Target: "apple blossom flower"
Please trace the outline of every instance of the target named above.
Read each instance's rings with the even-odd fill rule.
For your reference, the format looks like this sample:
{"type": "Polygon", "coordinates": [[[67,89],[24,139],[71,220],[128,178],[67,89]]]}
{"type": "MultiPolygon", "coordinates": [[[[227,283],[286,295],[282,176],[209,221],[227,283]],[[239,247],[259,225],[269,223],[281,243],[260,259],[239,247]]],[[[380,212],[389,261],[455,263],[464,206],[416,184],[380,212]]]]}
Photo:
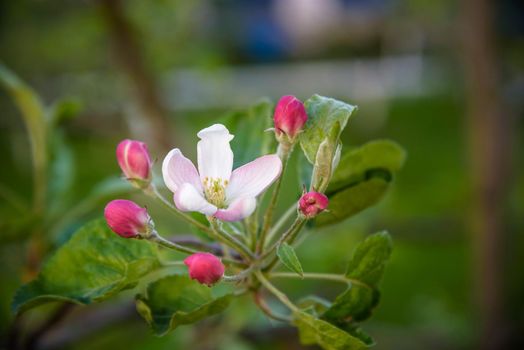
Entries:
{"type": "Polygon", "coordinates": [[[200,131],[197,135],[200,139],[197,145],[198,171],[191,161],[183,156],[182,152],[177,148],[170,151],[163,161],[162,171],[165,184],[174,194],[174,201],[177,208],[185,212],[194,211],[226,221],[237,221],[247,217],[252,214],[256,206],[256,197],[270,186],[280,175],[282,168],[282,162],[276,154],[262,156],[232,171],[233,163],[233,153],[230,146],[230,142],[234,137],[223,124],[215,124],[200,131]]]}
{"type": "Polygon", "coordinates": [[[107,223],[110,228],[121,237],[126,238],[147,237],[152,233],[153,229],[151,219],[146,209],[129,200],[118,199],[112,201],[107,204],[104,211],[104,215],[107,223]]]}
{"type": "Polygon", "coordinates": [[[293,143],[296,137],[303,127],[307,120],[307,116],[304,104],[294,96],[289,95],[281,97],[275,109],[273,120],[274,119],[275,132],[280,142],[283,138],[287,138],[287,141],[293,143]]]}
{"type": "Polygon", "coordinates": [[[219,281],[224,275],[225,268],[219,258],[210,253],[196,253],[191,255],[184,260],[184,264],[188,267],[190,278],[196,280],[200,283],[210,286],[219,281]]]}
{"type": "Polygon", "coordinates": [[[151,174],[151,168],[152,164],[146,143],[134,140],[126,139],[119,143],[116,150],[117,161],[122,171],[127,179],[133,181],[137,182],[138,187],[150,182],[151,174]]]}
{"type": "Polygon", "coordinates": [[[312,191],[307,193],[303,194],[299,201],[299,210],[305,217],[309,219],[314,217],[327,208],[329,200],[324,194],[317,192],[312,191]]]}

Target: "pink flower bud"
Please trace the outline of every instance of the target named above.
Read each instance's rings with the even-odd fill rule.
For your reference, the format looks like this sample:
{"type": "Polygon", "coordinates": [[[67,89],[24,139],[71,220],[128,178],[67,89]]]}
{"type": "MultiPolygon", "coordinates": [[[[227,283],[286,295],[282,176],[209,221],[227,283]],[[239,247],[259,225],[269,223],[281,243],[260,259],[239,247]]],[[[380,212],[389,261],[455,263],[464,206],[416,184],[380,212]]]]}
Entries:
{"type": "Polygon", "coordinates": [[[277,138],[281,139],[283,135],[288,137],[288,141],[293,142],[297,135],[302,129],[307,120],[307,114],[304,105],[300,100],[293,96],[287,95],[289,96],[283,96],[279,101],[275,109],[274,116],[274,125],[277,138]]]}
{"type": "Polygon", "coordinates": [[[116,150],[117,161],[126,178],[133,180],[145,181],[149,182],[151,174],[151,161],[147,146],[145,143],[138,141],[126,139],[120,142],[116,150]]]}
{"type": "Polygon", "coordinates": [[[312,191],[307,193],[303,194],[299,201],[299,210],[305,217],[309,219],[314,217],[327,208],[329,200],[324,194],[317,192],[312,191]]]}
{"type": "Polygon", "coordinates": [[[219,281],[224,275],[225,268],[219,258],[210,253],[196,253],[191,255],[184,260],[184,264],[188,267],[190,278],[196,280],[200,283],[210,286],[219,281]]]}
{"type": "Polygon", "coordinates": [[[148,237],[152,233],[153,229],[151,219],[146,209],[141,207],[132,201],[119,199],[111,201],[107,204],[104,211],[104,215],[108,225],[111,229],[113,231],[124,238],[148,237]]]}

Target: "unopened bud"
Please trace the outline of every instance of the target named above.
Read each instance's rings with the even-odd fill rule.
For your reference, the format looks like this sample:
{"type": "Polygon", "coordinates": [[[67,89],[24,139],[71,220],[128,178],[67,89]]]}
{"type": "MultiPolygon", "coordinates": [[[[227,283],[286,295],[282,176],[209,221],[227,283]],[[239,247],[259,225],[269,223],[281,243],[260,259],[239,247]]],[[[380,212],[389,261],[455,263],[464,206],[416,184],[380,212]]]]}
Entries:
{"type": "Polygon", "coordinates": [[[126,178],[132,182],[137,187],[143,188],[147,186],[151,179],[151,160],[146,143],[127,139],[120,142],[116,150],[117,161],[126,178]]]}
{"type": "Polygon", "coordinates": [[[324,194],[317,192],[312,191],[307,193],[303,194],[299,201],[299,210],[305,217],[309,219],[314,217],[327,208],[329,200],[324,194]]]}
{"type": "Polygon", "coordinates": [[[284,142],[293,143],[296,137],[302,129],[307,120],[307,114],[304,105],[300,100],[293,96],[288,95],[281,98],[277,104],[274,114],[274,123],[276,136],[279,142],[284,142]]]}
{"type": "Polygon", "coordinates": [[[210,286],[219,281],[224,275],[225,268],[219,258],[210,253],[196,253],[191,255],[184,260],[184,264],[188,267],[190,278],[196,280],[200,283],[210,286]]]}
{"type": "Polygon", "coordinates": [[[146,209],[129,200],[118,199],[110,202],[105,206],[104,214],[107,224],[115,233],[124,238],[138,238],[136,237],[147,238],[153,233],[153,225],[150,217],[146,209]]]}

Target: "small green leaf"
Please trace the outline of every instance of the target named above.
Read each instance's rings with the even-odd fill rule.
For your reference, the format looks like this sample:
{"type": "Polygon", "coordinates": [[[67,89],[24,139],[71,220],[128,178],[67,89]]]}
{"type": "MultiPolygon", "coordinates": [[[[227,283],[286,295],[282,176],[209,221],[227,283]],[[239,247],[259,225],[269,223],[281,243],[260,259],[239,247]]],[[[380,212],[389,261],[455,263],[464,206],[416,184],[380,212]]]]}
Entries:
{"type": "Polygon", "coordinates": [[[357,107],[334,99],[318,95],[314,95],[305,102],[305,107],[307,112],[308,118],[304,131],[300,134],[299,141],[304,153],[311,164],[315,164],[316,155],[320,145],[327,137],[332,138],[332,128],[339,128],[334,141],[335,146],[337,144],[340,134],[346,126],[349,119],[357,107]]]}
{"type": "Polygon", "coordinates": [[[233,296],[229,294],[218,296],[213,295],[214,289],[202,285],[186,276],[176,275],[178,276],[170,276],[154,282],[147,287],[147,291],[145,295],[137,295],[136,300],[136,305],[138,311],[157,335],[163,335],[181,325],[194,323],[206,317],[222,312],[229,304],[233,296]]]}
{"type": "Polygon", "coordinates": [[[282,243],[277,248],[277,255],[280,260],[287,268],[296,273],[302,277],[303,275],[303,270],[299,260],[292,246],[286,243],[282,243]]]}
{"type": "Polygon", "coordinates": [[[301,343],[305,345],[310,345],[317,344],[326,350],[355,350],[366,349],[369,347],[358,338],[353,336],[341,329],[325,321],[318,319],[311,315],[303,311],[295,311],[293,314],[293,319],[292,323],[298,328],[301,343]]]}
{"type": "Polygon", "coordinates": [[[366,319],[370,316],[373,309],[378,303],[380,294],[377,288],[385,269],[386,264],[392,252],[392,243],[391,238],[387,232],[381,232],[370,236],[363,242],[357,246],[351,260],[349,261],[347,270],[345,276],[352,280],[348,289],[337,297],[330,308],[324,313],[323,318],[335,324],[340,325],[350,321],[360,321],[366,319]]]}
{"type": "Polygon", "coordinates": [[[124,239],[111,232],[104,220],[96,220],[87,224],[78,231],[50,257],[35,280],[19,288],[15,295],[12,305],[13,312],[21,312],[47,302],[56,301],[66,301],[81,304],[87,304],[97,301],[102,301],[126,289],[133,288],[140,278],[159,267],[160,265],[157,255],[157,248],[153,243],[143,240],[124,239]]]}
{"type": "Polygon", "coordinates": [[[268,100],[262,100],[262,101],[246,109],[237,111],[230,114],[225,117],[223,123],[227,125],[235,136],[231,143],[231,146],[235,155],[235,168],[249,162],[262,155],[270,153],[276,143],[274,133],[266,130],[272,127],[272,118],[273,104],[268,100]]]}

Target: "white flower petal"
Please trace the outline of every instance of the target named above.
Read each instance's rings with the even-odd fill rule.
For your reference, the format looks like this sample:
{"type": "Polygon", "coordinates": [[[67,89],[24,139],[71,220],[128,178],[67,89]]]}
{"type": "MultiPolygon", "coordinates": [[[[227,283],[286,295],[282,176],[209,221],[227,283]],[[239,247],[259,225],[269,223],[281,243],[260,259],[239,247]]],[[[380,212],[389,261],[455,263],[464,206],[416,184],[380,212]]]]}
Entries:
{"type": "Polygon", "coordinates": [[[185,183],[178,187],[178,188],[174,195],[174,201],[177,208],[182,211],[187,212],[192,211],[196,211],[209,216],[213,215],[217,212],[217,207],[207,202],[201,193],[197,191],[194,186],[189,183],[185,183]]]}
{"type": "Polygon", "coordinates": [[[181,185],[185,183],[189,183],[192,185],[201,193],[203,192],[202,186],[199,175],[196,168],[190,160],[183,156],[183,155],[179,149],[175,148],[168,153],[163,162],[162,169],[163,178],[166,185],[172,192],[176,192],[181,185]]]}
{"type": "Polygon", "coordinates": [[[238,221],[243,219],[251,215],[254,211],[256,207],[256,198],[252,197],[244,197],[242,198],[238,198],[230,204],[227,209],[219,209],[214,215],[217,219],[224,221],[238,221]]]}
{"type": "Polygon", "coordinates": [[[198,160],[198,168],[202,182],[207,177],[211,179],[216,179],[229,180],[233,164],[233,153],[229,143],[233,138],[234,136],[230,134],[227,128],[221,124],[215,124],[201,131],[196,135],[202,140],[199,141],[197,146],[198,160]]]}
{"type": "Polygon", "coordinates": [[[269,187],[280,174],[282,169],[282,163],[280,159],[277,155],[273,154],[260,157],[251,162],[244,165],[234,170],[231,176],[229,185],[226,189],[226,201],[229,203],[240,197],[255,197],[269,187]]]}

